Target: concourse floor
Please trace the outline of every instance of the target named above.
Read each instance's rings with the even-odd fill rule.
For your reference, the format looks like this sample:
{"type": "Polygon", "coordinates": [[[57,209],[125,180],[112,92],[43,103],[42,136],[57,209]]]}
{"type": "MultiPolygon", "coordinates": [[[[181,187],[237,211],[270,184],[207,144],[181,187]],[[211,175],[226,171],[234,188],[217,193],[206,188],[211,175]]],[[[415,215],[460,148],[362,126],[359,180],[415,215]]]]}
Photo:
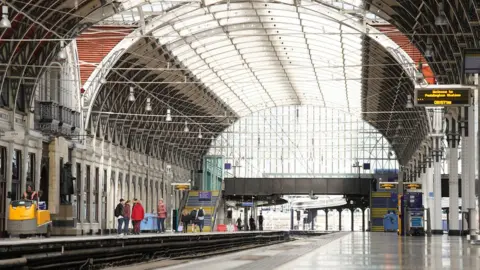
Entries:
{"type": "Polygon", "coordinates": [[[316,237],[260,248],[199,260],[192,260],[175,266],[158,268],[154,267],[148,268],[165,270],[182,269],[210,270],[225,269],[251,270],[262,269],[290,270],[295,269],[301,270],[328,269],[342,270],[351,269],[403,269],[407,270],[414,269],[480,269],[480,246],[471,246],[465,238],[444,236],[398,238],[395,233],[368,233],[354,232],[352,233],[338,233],[327,236],[316,237]]]}

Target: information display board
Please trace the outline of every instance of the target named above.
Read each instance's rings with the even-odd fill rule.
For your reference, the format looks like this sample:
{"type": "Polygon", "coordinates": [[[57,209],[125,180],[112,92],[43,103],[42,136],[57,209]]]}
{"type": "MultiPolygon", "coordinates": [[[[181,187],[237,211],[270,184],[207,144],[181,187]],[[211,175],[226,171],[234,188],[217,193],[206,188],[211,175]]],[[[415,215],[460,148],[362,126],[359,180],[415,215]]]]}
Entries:
{"type": "Polygon", "coordinates": [[[397,189],[398,183],[396,182],[379,182],[379,189],[388,190],[395,190],[397,189]]]}
{"type": "Polygon", "coordinates": [[[191,185],[189,184],[191,183],[174,183],[170,184],[175,187],[173,188],[176,190],[189,190],[191,185]]]}
{"type": "Polygon", "coordinates": [[[421,190],[422,188],[422,184],[418,183],[404,183],[404,188],[407,190],[421,190]]]}
{"type": "Polygon", "coordinates": [[[471,93],[472,89],[470,87],[442,88],[415,88],[415,105],[418,106],[431,107],[442,106],[469,106],[471,103],[471,93]]]}

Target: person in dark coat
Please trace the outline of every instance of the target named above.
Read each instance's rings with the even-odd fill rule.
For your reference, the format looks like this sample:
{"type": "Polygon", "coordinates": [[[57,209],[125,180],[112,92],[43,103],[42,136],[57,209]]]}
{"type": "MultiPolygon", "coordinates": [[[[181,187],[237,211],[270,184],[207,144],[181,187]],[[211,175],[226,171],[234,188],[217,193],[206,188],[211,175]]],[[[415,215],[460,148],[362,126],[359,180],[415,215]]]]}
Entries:
{"type": "Polygon", "coordinates": [[[261,212],[258,218],[259,230],[262,231],[263,231],[263,224],[264,218],[261,212]]]}
{"type": "Polygon", "coordinates": [[[242,230],[243,226],[242,225],[242,220],[239,216],[236,222],[237,224],[237,228],[239,231],[242,230]]]}
{"type": "Polygon", "coordinates": [[[186,233],[187,231],[188,225],[190,221],[190,215],[189,215],[187,210],[184,210],[182,211],[181,220],[183,228],[183,232],[186,233]]]}
{"type": "Polygon", "coordinates": [[[199,208],[197,215],[197,219],[198,225],[200,229],[200,233],[201,232],[203,231],[204,223],[205,213],[202,206],[201,208],[200,206],[200,210],[199,208]]]}
{"type": "Polygon", "coordinates": [[[255,226],[255,221],[252,215],[249,220],[250,230],[253,231],[256,229],[255,226]]]}
{"type": "Polygon", "coordinates": [[[120,200],[115,209],[114,214],[117,219],[118,223],[117,232],[119,235],[123,235],[122,230],[123,224],[125,221],[123,214],[124,216],[124,199],[120,199],[120,200]]]}

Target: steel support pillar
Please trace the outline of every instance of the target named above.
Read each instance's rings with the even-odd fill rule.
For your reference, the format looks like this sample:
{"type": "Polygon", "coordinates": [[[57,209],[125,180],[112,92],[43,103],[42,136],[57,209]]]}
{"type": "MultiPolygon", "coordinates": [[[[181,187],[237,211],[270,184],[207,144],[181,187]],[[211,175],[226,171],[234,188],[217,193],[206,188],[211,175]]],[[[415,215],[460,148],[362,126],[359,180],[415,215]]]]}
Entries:
{"type": "Polygon", "coordinates": [[[354,209],[352,208],[350,209],[351,213],[351,231],[354,231],[354,209]]]}
{"type": "Polygon", "coordinates": [[[365,210],[367,209],[363,208],[361,209],[362,211],[362,231],[365,232],[365,210]]]}
{"type": "Polygon", "coordinates": [[[339,231],[342,231],[342,210],[338,210],[339,216],[339,231]]]}
{"type": "Polygon", "coordinates": [[[441,170],[442,148],[443,131],[442,124],[443,120],[442,117],[442,113],[441,109],[434,109],[433,116],[433,149],[432,153],[433,163],[433,207],[431,211],[432,217],[432,234],[443,234],[442,209],[441,203],[442,199],[441,192],[441,170]]]}
{"type": "Polygon", "coordinates": [[[468,129],[466,126],[468,125],[468,119],[471,115],[468,114],[468,108],[461,108],[463,112],[462,119],[462,124],[465,129],[461,131],[461,195],[461,210],[462,224],[460,229],[462,234],[468,229],[467,218],[469,206],[468,195],[469,180],[470,176],[470,171],[469,167],[471,163],[468,159],[469,159],[469,149],[471,146],[470,139],[467,135],[468,129]]]}
{"type": "Polygon", "coordinates": [[[452,110],[447,114],[447,132],[446,130],[447,137],[449,156],[449,160],[448,164],[449,168],[449,220],[448,235],[460,235],[459,220],[458,218],[459,214],[459,202],[458,204],[459,197],[458,174],[458,150],[457,146],[459,134],[457,134],[457,122],[456,111],[452,110]]]}
{"type": "Polygon", "coordinates": [[[466,194],[468,211],[469,215],[468,226],[470,235],[476,235],[478,228],[477,219],[476,200],[475,189],[476,191],[475,180],[475,122],[475,108],[473,105],[468,108],[468,142],[469,146],[468,148],[467,159],[469,163],[468,170],[468,181],[462,182],[466,184],[466,194]]]}
{"type": "Polygon", "coordinates": [[[329,213],[328,209],[325,209],[325,231],[328,231],[328,211],[329,213]]]}
{"type": "Polygon", "coordinates": [[[426,208],[428,208],[430,212],[430,217],[428,220],[429,225],[430,223],[430,228],[433,228],[433,221],[435,220],[433,212],[434,204],[434,200],[433,196],[434,192],[433,187],[434,189],[433,178],[433,168],[431,162],[428,162],[426,170],[425,183],[426,201],[423,202],[426,208]]]}

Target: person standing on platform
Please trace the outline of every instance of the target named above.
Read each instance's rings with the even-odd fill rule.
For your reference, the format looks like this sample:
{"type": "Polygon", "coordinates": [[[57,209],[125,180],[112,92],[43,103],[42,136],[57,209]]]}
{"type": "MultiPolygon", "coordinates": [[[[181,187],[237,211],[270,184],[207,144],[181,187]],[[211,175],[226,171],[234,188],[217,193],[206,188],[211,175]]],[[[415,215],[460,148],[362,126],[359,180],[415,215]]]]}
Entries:
{"type": "Polygon", "coordinates": [[[129,222],[131,217],[131,213],[130,200],[127,200],[124,206],[123,214],[124,222],[124,235],[128,235],[129,233],[129,222]]]}
{"type": "Polygon", "coordinates": [[[158,228],[157,233],[163,233],[166,231],[165,224],[165,220],[167,217],[167,211],[165,203],[164,205],[163,199],[160,199],[157,206],[157,215],[158,217],[157,230],[158,228]]]}
{"type": "Polygon", "coordinates": [[[237,222],[236,220],[237,226],[238,231],[241,231],[243,227],[242,225],[242,221],[241,217],[238,217],[237,222]]]}
{"type": "Polygon", "coordinates": [[[258,218],[259,228],[260,231],[263,231],[263,223],[264,219],[262,214],[261,212],[258,218]]]}
{"type": "Polygon", "coordinates": [[[253,231],[256,229],[255,226],[255,221],[252,215],[249,220],[250,230],[253,231]]]}
{"type": "Polygon", "coordinates": [[[200,231],[201,232],[203,232],[204,222],[205,214],[203,208],[204,207],[200,207],[200,208],[197,214],[198,219],[198,223],[200,231]]]}
{"type": "Polygon", "coordinates": [[[183,227],[183,233],[186,233],[187,231],[188,225],[190,221],[190,215],[189,215],[187,210],[184,209],[182,212],[181,218],[181,222],[183,227]]]}
{"type": "Polygon", "coordinates": [[[141,222],[144,218],[145,212],[140,200],[137,200],[137,203],[135,204],[133,208],[131,217],[133,222],[134,222],[134,234],[140,235],[140,226],[141,222]]]}
{"type": "Polygon", "coordinates": [[[118,224],[117,229],[117,234],[122,235],[123,235],[122,230],[123,224],[125,221],[124,216],[123,218],[124,208],[124,199],[122,198],[115,208],[114,214],[117,219],[118,224]]]}
{"type": "Polygon", "coordinates": [[[197,215],[197,211],[195,207],[190,213],[190,219],[192,226],[192,232],[195,232],[195,226],[198,220],[197,221],[198,216],[197,215]]]}

